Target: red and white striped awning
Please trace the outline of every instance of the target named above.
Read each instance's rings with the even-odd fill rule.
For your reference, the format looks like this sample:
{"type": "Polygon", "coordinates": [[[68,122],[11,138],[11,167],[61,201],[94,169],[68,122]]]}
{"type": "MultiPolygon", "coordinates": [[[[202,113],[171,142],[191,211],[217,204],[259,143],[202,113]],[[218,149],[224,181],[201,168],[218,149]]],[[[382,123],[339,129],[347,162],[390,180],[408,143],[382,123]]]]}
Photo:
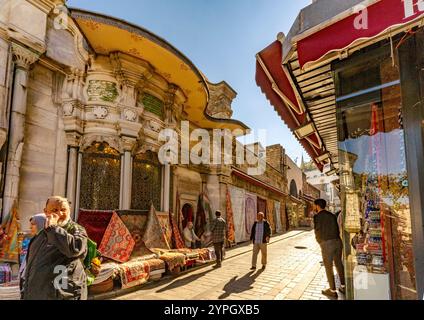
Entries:
{"type": "Polygon", "coordinates": [[[319,61],[331,53],[341,53],[358,42],[377,37],[383,34],[387,34],[424,18],[424,1],[420,0],[367,0],[346,12],[343,13],[293,38],[292,41],[297,44],[297,48],[299,63],[302,68],[308,65],[319,61]]]}

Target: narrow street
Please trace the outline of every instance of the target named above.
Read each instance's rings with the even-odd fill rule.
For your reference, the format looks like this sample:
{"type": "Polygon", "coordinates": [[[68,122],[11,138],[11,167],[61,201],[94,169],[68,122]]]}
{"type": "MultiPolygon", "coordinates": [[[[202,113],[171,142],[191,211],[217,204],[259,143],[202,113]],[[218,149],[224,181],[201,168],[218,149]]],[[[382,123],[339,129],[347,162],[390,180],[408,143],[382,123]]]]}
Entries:
{"type": "MultiPolygon", "coordinates": [[[[258,261],[258,269],[254,272],[250,272],[251,262],[251,246],[243,246],[228,251],[222,268],[218,269],[208,266],[172,279],[150,284],[138,291],[116,298],[122,300],[260,300],[329,300],[321,294],[321,290],[328,287],[324,268],[321,264],[320,248],[315,241],[313,231],[306,231],[296,230],[273,238],[268,248],[268,265],[266,270],[261,270],[260,255],[258,261]]],[[[338,299],[342,299],[341,293],[338,299]]]]}

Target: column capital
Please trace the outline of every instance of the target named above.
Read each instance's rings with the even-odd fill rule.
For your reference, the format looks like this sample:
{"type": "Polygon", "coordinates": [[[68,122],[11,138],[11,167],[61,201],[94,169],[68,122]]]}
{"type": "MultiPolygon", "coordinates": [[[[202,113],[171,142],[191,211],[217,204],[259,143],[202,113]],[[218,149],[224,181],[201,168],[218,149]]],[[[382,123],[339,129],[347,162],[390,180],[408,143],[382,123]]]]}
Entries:
{"type": "Polygon", "coordinates": [[[123,151],[126,152],[132,152],[135,146],[137,141],[136,138],[128,137],[123,136],[121,139],[122,141],[123,151]]]}
{"type": "Polygon", "coordinates": [[[81,136],[79,133],[75,132],[66,132],[66,137],[67,145],[74,148],[79,148],[81,141],[81,136]]]}
{"type": "Polygon", "coordinates": [[[21,45],[14,42],[12,42],[11,45],[13,55],[13,59],[17,66],[26,70],[28,70],[31,64],[35,63],[39,58],[40,55],[29,49],[28,49],[21,45]]]}

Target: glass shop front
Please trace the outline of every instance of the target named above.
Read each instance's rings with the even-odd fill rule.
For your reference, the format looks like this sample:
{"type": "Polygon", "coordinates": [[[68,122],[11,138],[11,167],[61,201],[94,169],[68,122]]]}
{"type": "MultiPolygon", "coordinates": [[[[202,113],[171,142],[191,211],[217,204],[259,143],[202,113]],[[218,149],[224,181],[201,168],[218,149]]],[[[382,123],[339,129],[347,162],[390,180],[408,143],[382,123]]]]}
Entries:
{"type": "Polygon", "coordinates": [[[344,219],[344,259],[347,282],[347,298],[356,300],[417,299],[416,276],[412,235],[409,178],[412,173],[407,171],[407,160],[405,146],[405,132],[403,120],[402,95],[399,59],[390,42],[378,44],[353,56],[346,60],[335,63],[333,67],[336,83],[337,116],[340,180],[342,204],[344,219]]]}

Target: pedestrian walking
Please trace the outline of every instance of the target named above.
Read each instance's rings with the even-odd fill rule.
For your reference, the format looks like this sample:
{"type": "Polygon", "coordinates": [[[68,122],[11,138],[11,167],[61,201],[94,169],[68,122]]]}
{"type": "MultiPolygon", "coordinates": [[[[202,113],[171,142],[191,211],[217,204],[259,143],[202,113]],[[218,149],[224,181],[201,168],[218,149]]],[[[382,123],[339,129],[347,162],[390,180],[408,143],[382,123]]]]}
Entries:
{"type": "Polygon", "coordinates": [[[87,300],[87,280],[83,262],[87,253],[87,243],[88,239],[85,229],[71,220],[70,213],[70,208],[67,199],[60,197],[52,197],[47,200],[44,212],[47,218],[45,228],[34,237],[30,242],[27,255],[25,277],[23,287],[23,300],[87,300]]]}
{"type": "Polygon", "coordinates": [[[221,267],[223,258],[223,247],[224,247],[227,228],[227,224],[225,220],[221,217],[221,211],[216,211],[215,216],[216,214],[216,217],[211,224],[210,230],[212,235],[212,240],[214,247],[216,258],[216,266],[214,267],[221,267]]]}
{"type": "Polygon", "coordinates": [[[267,260],[267,246],[269,242],[271,234],[271,229],[269,223],[265,219],[264,213],[260,212],[257,215],[257,221],[253,224],[251,232],[251,236],[250,240],[252,241],[253,245],[252,265],[251,270],[256,270],[257,258],[260,251],[261,253],[262,270],[266,268],[267,260]]]}
{"type": "Polygon", "coordinates": [[[339,291],[344,294],[345,292],[345,279],[343,261],[342,263],[343,245],[340,236],[339,228],[336,215],[326,210],[327,202],[323,199],[317,199],[314,203],[314,210],[316,213],[314,217],[314,227],[316,239],[321,248],[322,256],[325,269],[330,288],[322,291],[323,295],[334,298],[338,298],[335,282],[333,267],[335,265],[341,284],[339,291]]]}

